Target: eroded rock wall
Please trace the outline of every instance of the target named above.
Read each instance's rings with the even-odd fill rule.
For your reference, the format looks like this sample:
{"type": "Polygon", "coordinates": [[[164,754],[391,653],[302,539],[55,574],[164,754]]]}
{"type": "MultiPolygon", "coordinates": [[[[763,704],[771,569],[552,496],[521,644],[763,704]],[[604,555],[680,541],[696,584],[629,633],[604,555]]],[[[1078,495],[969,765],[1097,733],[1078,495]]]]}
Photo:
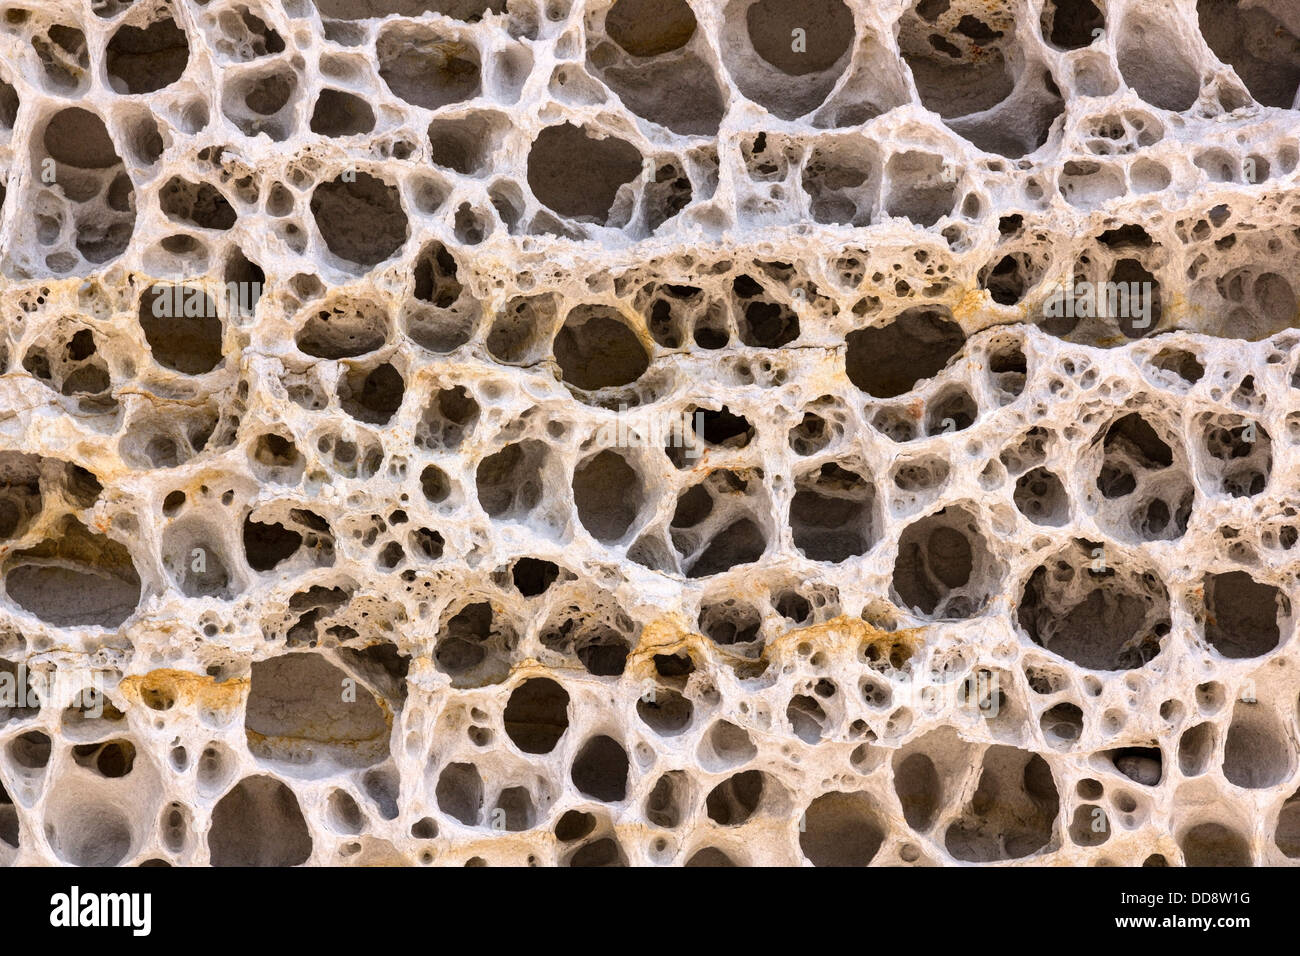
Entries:
{"type": "Polygon", "coordinates": [[[919,0],[549,0],[45,0],[0,8],[0,829],[0,863],[911,864],[1280,863],[1300,854],[1294,616],[1299,462],[1300,16],[1287,0],[919,0]]]}

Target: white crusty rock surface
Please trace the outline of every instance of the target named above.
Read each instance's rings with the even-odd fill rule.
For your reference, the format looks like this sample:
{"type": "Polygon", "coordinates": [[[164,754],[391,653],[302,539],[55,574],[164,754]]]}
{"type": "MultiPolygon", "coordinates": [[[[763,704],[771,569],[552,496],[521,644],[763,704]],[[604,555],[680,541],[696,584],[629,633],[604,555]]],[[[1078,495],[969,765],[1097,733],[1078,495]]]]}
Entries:
{"type": "Polygon", "coordinates": [[[4,0],[0,24],[0,864],[173,864],[1278,864],[1300,857],[1295,609],[1300,508],[1300,6],[1277,0],[4,0]],[[1139,294],[1100,315],[1079,313],[1094,285],[1139,294]],[[664,428],[686,416],[687,448],[664,428]]]}

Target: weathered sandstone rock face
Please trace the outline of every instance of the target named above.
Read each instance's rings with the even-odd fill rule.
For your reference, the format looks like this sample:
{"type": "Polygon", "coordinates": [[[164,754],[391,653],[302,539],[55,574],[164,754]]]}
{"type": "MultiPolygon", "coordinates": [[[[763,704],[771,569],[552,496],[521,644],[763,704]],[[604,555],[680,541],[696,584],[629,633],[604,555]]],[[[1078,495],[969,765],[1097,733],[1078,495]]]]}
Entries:
{"type": "Polygon", "coordinates": [[[1300,11],[1287,0],[247,0],[43,0],[0,8],[0,863],[634,864],[1281,863],[1300,855],[1296,619],[1300,457],[1300,11]]]}

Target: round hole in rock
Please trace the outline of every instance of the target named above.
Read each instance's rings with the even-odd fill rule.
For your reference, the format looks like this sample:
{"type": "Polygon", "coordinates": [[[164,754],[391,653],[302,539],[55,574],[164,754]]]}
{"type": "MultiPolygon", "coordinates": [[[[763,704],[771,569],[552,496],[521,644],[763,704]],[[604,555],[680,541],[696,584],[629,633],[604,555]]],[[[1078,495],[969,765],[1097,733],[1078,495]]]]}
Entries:
{"type": "Polygon", "coordinates": [[[346,835],[355,835],[360,833],[364,825],[364,816],[355,799],[346,790],[336,789],[330,793],[327,803],[327,821],[335,832],[346,835]]]}
{"type": "MultiPolygon", "coordinates": [[[[303,457],[292,440],[276,433],[269,432],[258,436],[251,451],[251,457],[254,462],[268,469],[285,469],[301,474],[304,461],[303,457]]],[[[182,491],[174,491],[164,501],[164,514],[175,513],[184,504],[186,496],[182,491]]]]}
{"type": "Polygon", "coordinates": [[[493,358],[504,363],[524,363],[535,355],[558,314],[559,300],[556,295],[549,293],[529,296],[517,296],[509,299],[494,320],[485,343],[488,351],[493,358]]]}
{"type": "Polygon", "coordinates": [[[163,810],[160,822],[160,830],[164,845],[169,850],[174,853],[179,853],[185,848],[192,831],[192,821],[190,813],[187,807],[180,803],[171,803],[163,810]]]}
{"type": "Polygon", "coordinates": [[[60,111],[51,118],[43,134],[42,143],[48,156],[57,162],[79,169],[103,169],[118,165],[121,161],[116,152],[114,143],[103,122],[96,114],[77,107],[71,107],[60,111]]]}
{"type": "Polygon", "coordinates": [[[199,793],[204,796],[214,796],[228,785],[236,767],[236,761],[229,749],[218,743],[212,742],[202,750],[197,762],[197,779],[199,793]]]}
{"type": "Polygon", "coordinates": [[[1055,831],[1060,802],[1051,768],[1040,755],[1006,745],[994,745],[985,751],[978,786],[963,809],[960,817],[948,826],[944,838],[946,849],[957,859],[968,862],[986,862],[1030,856],[1048,845],[1055,831]]]}
{"type": "Polygon", "coordinates": [[[312,132],[331,137],[340,137],[368,133],[374,128],[375,120],[373,109],[366,101],[350,93],[334,89],[326,88],[321,91],[317,99],[310,122],[312,132]]]}
{"type": "Polygon", "coordinates": [[[988,598],[981,580],[983,567],[990,561],[983,538],[969,513],[949,509],[943,510],[910,524],[900,536],[892,582],[904,605],[927,615],[951,618],[969,617],[980,609],[988,598]]]}
{"type": "Polygon", "coordinates": [[[678,49],[686,44],[694,34],[697,24],[694,14],[685,0],[618,0],[606,13],[604,24],[607,35],[625,51],[637,57],[657,56],[678,49]]]}
{"type": "Polygon", "coordinates": [[[660,775],[644,804],[646,818],[652,825],[671,830],[681,824],[685,785],[685,771],[670,771],[660,775]]]}
{"type": "Polygon", "coordinates": [[[1245,838],[1237,832],[1220,823],[1206,822],[1194,826],[1184,833],[1179,842],[1183,853],[1185,865],[1192,867],[1247,867],[1252,865],[1251,853],[1245,838]]]}
{"type": "Polygon", "coordinates": [[[642,504],[643,490],[639,475],[623,456],[612,450],[605,450],[580,463],[575,470],[573,477],[573,495],[579,518],[583,525],[599,542],[612,542],[621,539],[633,524],[642,504]]]}
{"type": "Polygon", "coordinates": [[[900,762],[896,762],[894,770],[894,786],[908,826],[919,833],[927,830],[933,822],[938,809],[942,792],[939,778],[932,760],[923,753],[912,753],[900,762]]]}
{"type": "Polygon", "coordinates": [[[874,541],[874,485],[857,471],[831,461],[798,477],[794,496],[790,506],[790,524],[795,545],[811,560],[841,562],[865,553],[874,541]]]}
{"type": "Polygon", "coordinates": [[[808,695],[801,694],[793,697],[788,704],[786,710],[786,718],[790,723],[796,737],[811,745],[816,743],[822,738],[826,716],[825,711],[815,699],[808,695]]]}
{"type": "Polygon", "coordinates": [[[1040,17],[1040,25],[1044,38],[1060,49],[1071,50],[1089,46],[1098,39],[1098,30],[1105,30],[1105,17],[1091,0],[1045,0],[1040,17]]]}
{"type": "Polygon", "coordinates": [[[577,637],[573,642],[574,652],[589,673],[596,676],[620,676],[624,671],[630,647],[625,635],[611,627],[601,624],[595,624],[577,637]]]}
{"type": "Polygon", "coordinates": [[[576,810],[568,810],[558,820],[555,827],[556,838],[562,842],[572,842],[587,836],[593,831],[596,825],[596,819],[593,814],[576,810]]]}
{"type": "Polygon", "coordinates": [[[685,867],[734,867],[738,865],[723,851],[714,847],[706,847],[694,853],[685,863],[685,867]]]}
{"type": "Polygon", "coordinates": [[[356,172],[346,178],[342,176],[316,187],[310,202],[310,209],[322,237],[330,252],[341,259],[365,267],[371,267],[391,257],[403,246],[410,231],[397,188],[365,172],[356,172]]]}
{"type": "MultiPolygon", "coordinates": [[[[379,75],[395,95],[412,104],[432,110],[475,97],[482,87],[480,54],[473,44],[425,24],[416,25],[406,19],[399,19],[379,32],[374,45],[379,75]]],[[[351,19],[364,9],[344,0],[329,3],[339,8],[343,16],[351,19]]],[[[412,4],[401,11],[417,15],[430,7],[412,4]]],[[[317,0],[318,9],[323,4],[317,0]]]]}
{"type": "Polygon", "coordinates": [[[930,435],[955,433],[970,427],[978,416],[978,407],[974,399],[963,387],[945,389],[934,397],[927,411],[926,418],[926,432],[930,435]]]}
{"type": "Polygon", "coordinates": [[[961,350],[965,340],[961,327],[951,320],[951,313],[944,307],[915,307],[904,311],[890,324],[850,332],[846,337],[846,372],[853,385],[877,398],[891,398],[908,392],[922,379],[934,376],[961,350]]]}
{"type": "MultiPolygon", "coordinates": [[[[1290,859],[1300,858],[1300,800],[1294,792],[1285,802],[1280,810],[1274,836],[1274,841],[1278,848],[1290,859]]],[[[0,820],[4,808],[0,807],[0,820]]]]}
{"type": "Polygon", "coordinates": [[[717,644],[725,646],[750,643],[760,637],[761,617],[758,611],[751,605],[731,599],[715,603],[706,603],[702,606],[697,622],[701,631],[717,644]]]}
{"type": "Polygon", "coordinates": [[[521,832],[532,828],[536,814],[531,794],[523,787],[506,787],[501,791],[493,815],[494,822],[499,821],[503,822],[507,832],[521,832]]]}
{"type": "Polygon", "coordinates": [[[1085,847],[1094,847],[1105,843],[1110,835],[1110,823],[1104,810],[1100,807],[1088,804],[1081,804],[1076,809],[1068,829],[1071,840],[1077,845],[1085,847]]]}
{"type": "Polygon", "coordinates": [[[315,311],[306,319],[295,338],[298,348],[306,355],[327,359],[336,359],[357,357],[382,347],[387,340],[390,326],[389,316],[378,303],[356,300],[339,299],[330,306],[315,311]]]}
{"type": "Polygon", "coordinates": [[[437,669],[452,676],[453,686],[464,687],[501,682],[509,673],[510,659],[518,634],[510,618],[504,613],[497,613],[490,601],[469,601],[451,614],[450,609],[437,635],[434,659],[437,669]]]}
{"type": "Polygon", "coordinates": [[[269,571],[296,553],[302,542],[302,535],[297,532],[287,529],[281,524],[254,521],[250,515],[245,518],[242,536],[245,555],[250,567],[259,572],[269,571]]]}
{"type": "Polygon", "coordinates": [[[605,225],[621,187],[635,179],[642,172],[642,155],[632,144],[613,136],[598,139],[584,127],[565,123],[544,128],[533,142],[527,158],[527,178],[529,186],[540,202],[561,216],[605,225]]]}
{"type": "Polygon", "coordinates": [[[427,500],[434,504],[446,500],[450,492],[450,480],[445,471],[435,465],[428,465],[422,471],[420,477],[421,490],[427,500]]]}
{"type": "Polygon", "coordinates": [[[412,273],[414,281],[412,293],[416,299],[444,309],[451,308],[461,297],[464,287],[458,278],[459,268],[456,257],[441,242],[433,241],[422,248],[412,273]]]}
{"type": "Polygon", "coordinates": [[[746,10],[747,33],[755,51],[764,61],[786,74],[796,76],[826,71],[836,64],[855,40],[854,18],[848,6],[840,0],[759,0],[746,10]]]}
{"type": "Polygon", "coordinates": [[[811,802],[800,819],[799,845],[805,857],[816,866],[831,867],[866,866],[875,856],[884,840],[885,832],[870,798],[865,793],[836,791],[823,794],[811,802]]]}
{"type": "Polygon", "coordinates": [[[620,846],[616,840],[610,837],[604,837],[583,846],[569,859],[568,866],[573,867],[624,867],[628,865],[627,861],[620,846]]]}
{"type": "Polygon", "coordinates": [[[560,568],[554,562],[524,556],[516,561],[511,570],[512,581],[520,594],[526,597],[535,597],[544,593],[559,578],[560,568]]]}
{"type": "Polygon", "coordinates": [[[472,431],[480,416],[480,405],[464,385],[438,389],[431,397],[422,414],[416,429],[415,440],[417,446],[425,448],[453,450],[459,447],[468,433],[472,431]]]}
{"type": "Polygon", "coordinates": [[[741,727],[727,720],[716,720],[712,725],[697,749],[697,756],[701,764],[709,771],[716,772],[739,766],[751,760],[757,755],[758,751],[748,732],[741,727]]]}
{"type": "Polygon", "coordinates": [[[91,626],[117,627],[133,614],[140,599],[140,579],[128,549],[106,536],[92,533],[72,517],[65,517],[61,525],[62,537],[48,540],[10,556],[5,576],[5,588],[9,599],[47,623],[59,627],[91,626]]]}
{"type": "Polygon", "coordinates": [[[476,484],[479,501],[485,512],[492,518],[505,519],[519,519],[533,511],[541,501],[544,489],[543,470],[549,455],[547,446],[533,438],[504,446],[501,450],[483,458],[476,471],[476,484]]]}
{"type": "Polygon", "coordinates": [[[1251,789],[1265,789],[1273,787],[1290,777],[1294,771],[1295,757],[1282,725],[1265,706],[1259,703],[1239,702],[1236,706],[1224,742],[1222,770],[1225,778],[1235,786],[1251,789]]]}
{"type": "Polygon", "coordinates": [[[1060,526],[1068,521],[1070,504],[1068,495],[1059,477],[1053,472],[1041,466],[1032,469],[1021,476],[1016,483],[1012,498],[1018,510],[1034,523],[1049,526],[1060,526]]]}
{"type": "Polygon", "coordinates": [[[51,740],[45,733],[38,731],[29,731],[11,740],[7,748],[9,758],[20,768],[29,769],[42,769],[48,764],[51,753],[51,740]]]}
{"type": "Polygon", "coordinates": [[[748,346],[776,349],[788,345],[798,338],[800,331],[797,315],[790,309],[778,303],[763,301],[751,301],[745,305],[738,319],[738,329],[742,343],[748,346]]]}
{"type": "Polygon", "coordinates": [[[1017,608],[1017,623],[1035,643],[1083,667],[1112,671],[1141,668],[1161,652],[1161,640],[1171,630],[1168,592],[1155,572],[1136,565],[1134,559],[1079,539],[1037,568],[1026,583],[1017,608]]]}
{"type": "Polygon", "coordinates": [[[553,750],[568,728],[568,712],[569,696],[562,686],[548,678],[531,678],[522,683],[512,691],[503,715],[503,720],[506,733],[519,749],[527,753],[548,753],[553,750]]]}
{"type": "Polygon", "coordinates": [[[133,769],[136,751],[135,746],[128,740],[112,740],[102,743],[80,745],[73,748],[73,758],[77,764],[107,778],[117,778],[127,776],[133,769]]]}
{"type": "Polygon", "coordinates": [[[693,713],[693,704],[675,690],[656,686],[651,693],[644,694],[638,699],[636,707],[638,715],[644,723],[661,736],[672,736],[683,732],[690,724],[693,713]]]}
{"type": "Polygon", "coordinates": [[[71,813],[65,805],[53,812],[47,807],[46,835],[57,856],[65,862],[76,866],[105,867],[117,865],[127,858],[135,841],[132,829],[125,815],[115,806],[79,803],[71,813]]]}
{"type": "Polygon", "coordinates": [[[256,776],[243,779],[217,803],[212,812],[212,825],[207,836],[212,866],[295,866],[307,861],[312,852],[312,841],[296,796],[284,783],[269,776],[256,776]]]}
{"type": "Polygon", "coordinates": [[[621,801],[625,798],[627,790],[628,757],[622,746],[616,740],[601,734],[586,742],[582,747],[572,765],[571,779],[581,793],[599,801],[612,803],[621,801]]]}
{"type": "Polygon", "coordinates": [[[435,119],[428,128],[431,161],[436,165],[450,169],[465,176],[472,176],[490,171],[489,158],[493,150],[493,144],[499,138],[504,122],[500,116],[490,113],[478,113],[451,119],[435,119]]]}
{"type": "Polygon", "coordinates": [[[692,427],[708,444],[738,449],[748,447],[756,433],[753,425],[742,415],[735,414],[724,404],[720,409],[697,409],[692,417],[692,427]]]}
{"type": "Polygon", "coordinates": [[[1205,632],[1207,641],[1223,656],[1229,658],[1245,658],[1261,656],[1274,649],[1280,641],[1279,607],[1285,603],[1285,598],[1277,587],[1256,581],[1244,570],[1206,575],[1203,581],[1206,612],[1205,632]]]}
{"type": "Polygon", "coordinates": [[[208,183],[195,183],[174,175],[159,193],[159,203],[162,210],[169,219],[184,224],[192,224],[201,228],[224,231],[230,229],[236,222],[237,214],[222,192],[208,183]]]}
{"type": "Polygon", "coordinates": [[[649,367],[649,358],[644,346],[615,310],[604,306],[579,306],[571,311],[555,337],[553,347],[555,358],[565,382],[579,389],[590,390],[627,385],[637,380],[649,367]]]}
{"type": "Polygon", "coordinates": [[[709,819],[723,826],[739,826],[749,821],[758,808],[764,792],[764,780],[761,771],[750,770],[736,774],[714,787],[706,798],[706,811],[709,819]]]}
{"type": "MultiPolygon", "coordinates": [[[[231,91],[247,109],[263,117],[271,117],[280,112],[288,103],[298,84],[297,76],[291,71],[274,69],[260,75],[242,77],[231,91]]],[[[262,127],[274,138],[278,138],[273,126],[262,127]]],[[[249,130],[256,131],[259,126],[250,126],[249,130]]],[[[232,117],[238,124],[242,117],[232,117]]]]}
{"type": "Polygon", "coordinates": [[[1044,712],[1039,721],[1041,730],[1049,743],[1059,748],[1067,747],[1080,739],[1083,733],[1084,721],[1083,711],[1076,705],[1066,701],[1055,705],[1044,712]]]}
{"type": "Polygon", "coordinates": [[[442,770],[436,788],[435,795],[441,810],[466,826],[476,826],[479,821],[483,800],[483,785],[480,773],[474,765],[467,763],[452,763],[442,770]]]}
{"type": "Polygon", "coordinates": [[[1178,752],[1178,761],[1180,772],[1187,777],[1197,776],[1207,770],[1216,742],[1215,725],[1209,722],[1203,722],[1184,731],[1179,741],[1178,752]]]}
{"type": "Polygon", "coordinates": [[[340,405],[347,414],[361,422],[378,425],[388,424],[401,406],[405,388],[404,378],[391,363],[383,363],[369,370],[361,369],[350,369],[339,384],[340,405]]]}
{"type": "Polygon", "coordinates": [[[1133,781],[1145,786],[1156,786],[1163,776],[1163,756],[1161,750],[1155,747],[1127,747],[1112,751],[1105,754],[1120,772],[1133,781]]]}
{"type": "Polygon", "coordinates": [[[1162,471],[1173,463],[1173,454],[1169,445],[1161,439],[1154,429],[1141,415],[1134,413],[1121,417],[1107,429],[1103,443],[1103,460],[1095,484],[1105,498],[1112,499],[1126,496],[1136,489],[1137,481],[1134,472],[1162,471]]]}

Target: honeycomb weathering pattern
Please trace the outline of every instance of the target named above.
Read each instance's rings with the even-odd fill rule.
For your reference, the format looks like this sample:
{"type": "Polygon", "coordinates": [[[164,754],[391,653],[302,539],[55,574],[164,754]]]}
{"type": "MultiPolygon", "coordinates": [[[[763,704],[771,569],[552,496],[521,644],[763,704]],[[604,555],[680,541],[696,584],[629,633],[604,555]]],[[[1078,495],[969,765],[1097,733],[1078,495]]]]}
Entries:
{"type": "Polygon", "coordinates": [[[1300,12],[1291,0],[883,0],[93,0],[0,5],[0,577],[0,863],[241,864],[1278,864],[1300,856],[1294,548],[1300,531],[1297,283],[1300,278],[1300,12]]]}

